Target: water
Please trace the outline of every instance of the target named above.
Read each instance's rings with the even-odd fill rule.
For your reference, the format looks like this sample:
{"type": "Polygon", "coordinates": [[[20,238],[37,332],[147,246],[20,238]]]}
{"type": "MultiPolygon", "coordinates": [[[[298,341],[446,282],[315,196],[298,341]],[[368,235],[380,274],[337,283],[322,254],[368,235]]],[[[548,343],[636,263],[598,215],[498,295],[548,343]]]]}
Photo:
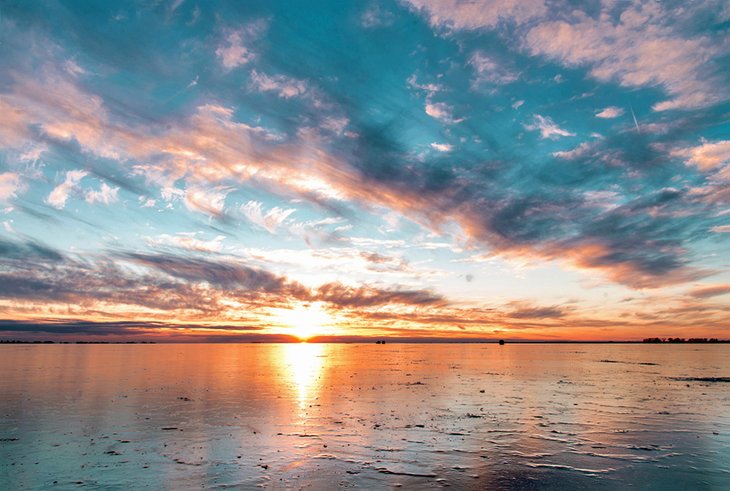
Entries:
{"type": "Polygon", "coordinates": [[[390,344],[385,345],[261,344],[222,345],[0,345],[0,489],[76,489],[80,487],[111,489],[263,488],[274,489],[377,489],[397,487],[416,489],[449,486],[459,489],[663,489],[730,489],[730,384],[710,377],[730,377],[730,345],[464,345],[390,344]]]}

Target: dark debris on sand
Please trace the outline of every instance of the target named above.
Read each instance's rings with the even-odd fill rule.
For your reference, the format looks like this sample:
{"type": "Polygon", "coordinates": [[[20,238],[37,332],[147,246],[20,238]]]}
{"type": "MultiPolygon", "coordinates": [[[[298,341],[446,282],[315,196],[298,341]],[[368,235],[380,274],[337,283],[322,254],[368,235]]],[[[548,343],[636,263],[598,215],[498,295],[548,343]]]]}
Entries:
{"type": "Polygon", "coordinates": [[[670,379],[678,381],[691,382],[700,382],[721,383],[730,383],[730,377],[669,377],[670,379]]]}

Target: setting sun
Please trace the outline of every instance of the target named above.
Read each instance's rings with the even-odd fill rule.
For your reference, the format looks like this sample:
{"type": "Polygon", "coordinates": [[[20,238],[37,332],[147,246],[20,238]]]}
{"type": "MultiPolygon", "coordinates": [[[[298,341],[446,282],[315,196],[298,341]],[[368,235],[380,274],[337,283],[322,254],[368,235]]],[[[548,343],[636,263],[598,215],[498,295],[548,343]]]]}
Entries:
{"type": "Polygon", "coordinates": [[[334,320],[330,314],[322,308],[321,302],[314,302],[315,303],[302,304],[290,309],[272,309],[276,322],[286,329],[286,332],[295,336],[302,341],[306,341],[311,338],[318,335],[329,334],[334,320]]]}

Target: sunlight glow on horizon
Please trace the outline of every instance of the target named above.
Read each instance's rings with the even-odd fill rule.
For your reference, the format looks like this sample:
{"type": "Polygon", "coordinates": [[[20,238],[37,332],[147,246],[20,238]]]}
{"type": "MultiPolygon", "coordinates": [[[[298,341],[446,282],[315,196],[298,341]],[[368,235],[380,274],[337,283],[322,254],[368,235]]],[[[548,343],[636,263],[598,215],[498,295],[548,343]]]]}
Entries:
{"type": "Polygon", "coordinates": [[[279,308],[271,309],[273,316],[274,322],[284,328],[284,333],[293,335],[304,342],[316,336],[333,334],[333,328],[334,318],[324,309],[321,302],[314,302],[307,304],[300,304],[290,308],[279,308]]]}

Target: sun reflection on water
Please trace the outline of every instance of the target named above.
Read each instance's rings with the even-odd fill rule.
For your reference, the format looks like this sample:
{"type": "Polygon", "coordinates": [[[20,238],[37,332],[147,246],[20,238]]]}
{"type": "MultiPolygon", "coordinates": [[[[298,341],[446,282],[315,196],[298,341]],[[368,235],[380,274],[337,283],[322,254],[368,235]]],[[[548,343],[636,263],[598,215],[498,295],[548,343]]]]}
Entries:
{"type": "Polygon", "coordinates": [[[323,355],[326,346],[322,344],[298,343],[281,345],[281,354],[284,367],[296,394],[296,398],[301,409],[305,408],[316,396],[320,387],[320,378],[326,359],[323,355]]]}

